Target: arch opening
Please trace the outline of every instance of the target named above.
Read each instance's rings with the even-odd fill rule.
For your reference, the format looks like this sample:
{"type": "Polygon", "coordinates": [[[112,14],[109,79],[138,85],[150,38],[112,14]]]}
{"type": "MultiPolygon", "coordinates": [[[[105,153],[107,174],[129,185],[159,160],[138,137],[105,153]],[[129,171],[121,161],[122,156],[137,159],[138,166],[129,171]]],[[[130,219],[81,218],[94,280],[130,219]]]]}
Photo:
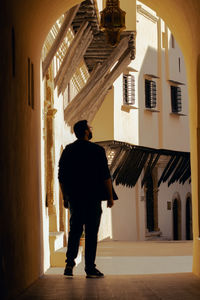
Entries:
{"type": "Polygon", "coordinates": [[[155,230],[155,210],[154,189],[154,185],[153,176],[151,173],[147,180],[146,185],[146,223],[147,229],[150,233],[151,232],[155,230]]]}
{"type": "Polygon", "coordinates": [[[192,240],[193,238],[192,220],[192,203],[191,198],[189,195],[186,200],[186,240],[192,240]]]}
{"type": "Polygon", "coordinates": [[[181,240],[181,202],[180,198],[175,198],[173,201],[173,240],[181,240]]]}
{"type": "MultiPolygon", "coordinates": [[[[68,83],[64,92],[60,92],[58,87],[56,87],[56,82],[59,82],[59,79],[55,80],[61,66],[63,57],[65,57],[66,52],[63,49],[63,52],[57,54],[53,62],[55,66],[50,67],[50,71],[46,75],[46,79],[44,76],[44,85],[47,84],[46,89],[46,94],[49,98],[45,100],[45,109],[51,111],[53,115],[51,115],[52,119],[50,122],[53,130],[54,117],[56,119],[58,114],[60,113],[58,109],[58,101],[63,102],[63,110],[65,110],[65,106],[70,104],[71,101],[76,95],[80,90],[80,85],[84,86],[84,83],[80,84],[80,77],[76,82],[76,77],[78,74],[68,83]],[[58,97],[54,97],[50,91],[50,88],[54,88],[58,95],[58,97]],[[57,111],[52,110],[53,106],[55,106],[57,111]]],[[[158,225],[158,204],[155,200],[155,194],[158,193],[155,185],[151,175],[148,180],[146,194],[146,213],[147,228],[150,232],[156,230],[160,234],[158,225]]],[[[55,230],[61,230],[62,232],[64,226],[62,222],[63,217],[63,213],[61,208],[62,204],[62,197],[60,189],[59,192],[59,203],[58,205],[59,209],[60,225],[59,221],[54,218],[54,222],[58,222],[54,229],[55,230]]],[[[70,130],[65,127],[69,139],[73,140],[70,130]]],[[[56,204],[52,202],[55,207],[52,211],[55,217],[56,204]]],[[[174,208],[174,216],[177,208],[175,201],[174,208]]],[[[58,161],[58,155],[55,161],[55,166],[58,161]]],[[[75,37],[71,34],[71,41],[75,37]]],[[[86,72],[83,68],[80,72],[86,72]]],[[[53,136],[55,136],[55,132],[52,131],[53,136]]],[[[68,36],[68,41],[66,40],[67,44],[70,39],[68,36]]],[[[48,41],[52,46],[52,41],[48,41]]],[[[181,238],[181,234],[179,238],[181,238]]]]}

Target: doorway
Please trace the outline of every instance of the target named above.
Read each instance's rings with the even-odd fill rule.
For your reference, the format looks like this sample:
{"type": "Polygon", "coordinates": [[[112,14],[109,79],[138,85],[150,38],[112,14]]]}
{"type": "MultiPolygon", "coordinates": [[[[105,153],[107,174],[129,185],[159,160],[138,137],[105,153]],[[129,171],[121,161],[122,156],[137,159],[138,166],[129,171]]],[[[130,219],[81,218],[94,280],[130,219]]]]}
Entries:
{"type": "Polygon", "coordinates": [[[191,240],[193,239],[192,228],[192,206],[191,197],[187,197],[186,202],[186,240],[191,240]]]}
{"type": "Polygon", "coordinates": [[[155,231],[154,230],[154,200],[153,185],[153,181],[152,174],[150,174],[147,180],[146,185],[146,210],[147,224],[147,228],[149,232],[155,231]]]}
{"type": "Polygon", "coordinates": [[[173,202],[173,240],[181,240],[181,204],[180,199],[175,198],[173,202]]]}

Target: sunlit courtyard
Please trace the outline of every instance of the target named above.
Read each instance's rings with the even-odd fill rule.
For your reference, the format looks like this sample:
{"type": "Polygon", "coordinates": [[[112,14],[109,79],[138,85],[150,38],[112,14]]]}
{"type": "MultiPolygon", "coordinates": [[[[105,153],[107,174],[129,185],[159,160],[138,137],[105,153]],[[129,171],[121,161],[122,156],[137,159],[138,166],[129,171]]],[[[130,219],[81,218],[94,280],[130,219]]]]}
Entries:
{"type": "MultiPolygon", "coordinates": [[[[99,242],[98,247],[96,263],[98,268],[106,275],[126,275],[149,274],[179,273],[192,272],[192,241],[157,241],[135,242],[118,241],[106,240],[108,241],[99,242]]],[[[74,269],[74,275],[85,275],[84,268],[84,257],[83,255],[81,261],[74,269]]],[[[50,268],[45,274],[63,274],[63,268],[50,268]]]]}

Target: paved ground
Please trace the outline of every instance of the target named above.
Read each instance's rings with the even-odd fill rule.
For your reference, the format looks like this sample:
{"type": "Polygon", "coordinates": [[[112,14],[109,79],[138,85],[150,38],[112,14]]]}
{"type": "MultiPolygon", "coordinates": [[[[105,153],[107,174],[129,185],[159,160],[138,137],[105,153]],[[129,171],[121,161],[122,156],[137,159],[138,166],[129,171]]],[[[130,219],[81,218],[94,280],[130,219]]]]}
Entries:
{"type": "Polygon", "coordinates": [[[168,300],[200,300],[200,279],[187,270],[191,270],[192,264],[192,242],[144,242],[140,243],[118,242],[103,242],[99,243],[97,260],[98,266],[106,274],[105,278],[99,279],[86,279],[83,270],[84,266],[83,262],[76,268],[74,277],[69,279],[62,275],[64,269],[51,269],[40,279],[21,295],[17,300],[35,300],[39,299],[43,300],[82,299],[110,299],[155,300],[159,299],[168,300]]]}
{"type": "Polygon", "coordinates": [[[200,300],[200,279],[189,273],[184,274],[147,275],[125,275],[121,276],[117,275],[109,275],[102,279],[87,279],[82,276],[77,276],[72,279],[68,279],[61,275],[46,275],[35,283],[32,287],[23,294],[20,300],[49,300],[86,299],[100,299],[105,300],[114,299],[127,300],[125,299],[138,300],[155,300],[159,299],[168,300],[200,300]]]}
{"type": "MultiPolygon", "coordinates": [[[[172,273],[192,272],[192,241],[182,241],[172,242],[166,241],[158,242],[128,242],[108,241],[98,243],[97,257],[96,261],[98,268],[108,275],[132,275],[172,273]]],[[[84,259],[74,270],[75,275],[84,275],[84,259]]],[[[52,268],[47,271],[47,274],[59,275],[63,274],[63,268],[52,268]]]]}
{"type": "Polygon", "coordinates": [[[107,240],[98,243],[97,256],[192,256],[192,249],[193,245],[192,241],[144,241],[140,242],[122,241],[117,241],[107,240]]]}

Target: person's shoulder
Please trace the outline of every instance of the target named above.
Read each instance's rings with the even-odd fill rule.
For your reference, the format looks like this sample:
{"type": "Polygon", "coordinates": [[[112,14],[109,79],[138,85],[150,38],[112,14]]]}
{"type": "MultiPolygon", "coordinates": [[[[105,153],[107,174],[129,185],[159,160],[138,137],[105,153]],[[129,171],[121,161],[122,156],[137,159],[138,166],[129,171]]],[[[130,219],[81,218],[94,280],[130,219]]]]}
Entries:
{"type": "Polygon", "coordinates": [[[66,153],[71,151],[72,150],[76,147],[76,142],[76,141],[69,144],[66,145],[63,151],[63,152],[67,152],[66,153]]]}
{"type": "Polygon", "coordinates": [[[92,142],[90,142],[91,147],[97,151],[101,153],[105,152],[105,149],[101,146],[96,143],[92,142]]]}

